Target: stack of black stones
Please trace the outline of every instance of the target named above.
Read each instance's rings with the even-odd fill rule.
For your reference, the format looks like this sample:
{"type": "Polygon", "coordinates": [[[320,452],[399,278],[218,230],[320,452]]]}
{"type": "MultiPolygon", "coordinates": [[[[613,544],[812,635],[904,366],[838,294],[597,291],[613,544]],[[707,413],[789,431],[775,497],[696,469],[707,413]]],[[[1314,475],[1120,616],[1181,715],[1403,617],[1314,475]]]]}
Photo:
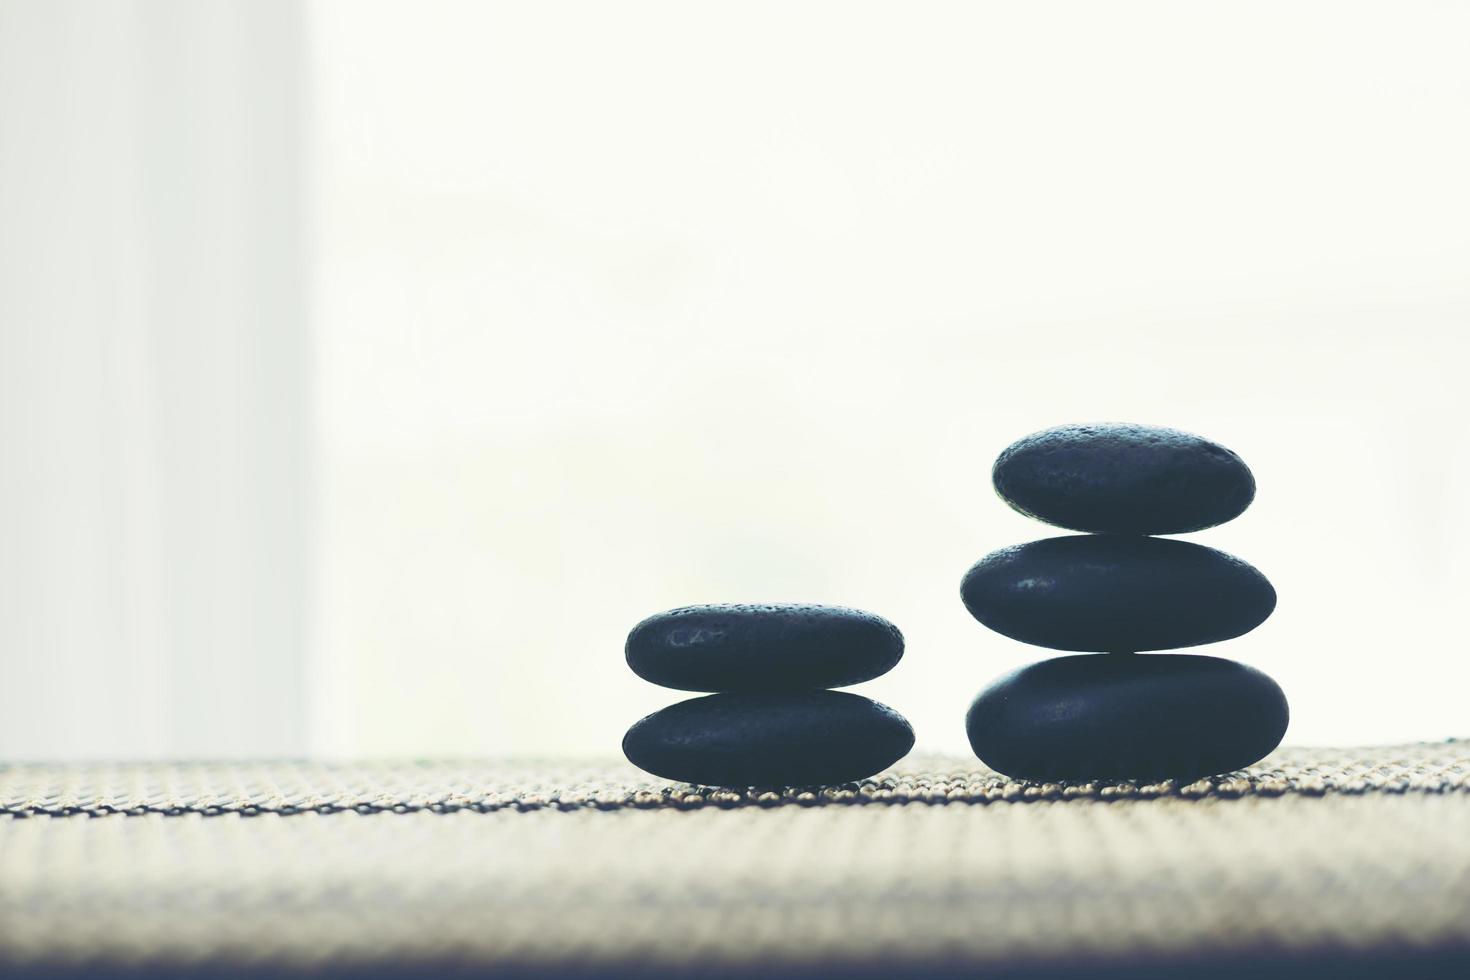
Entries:
{"type": "Polygon", "coordinates": [[[633,724],[621,743],[628,760],[654,775],[685,782],[726,787],[821,785],[857,781],[887,768],[910,751],[915,737],[907,721],[891,708],[858,695],[830,690],[872,679],[889,671],[903,655],[903,637],[893,624],[871,613],[839,607],[806,605],[731,605],[692,606],[657,614],[638,624],[627,637],[626,660],[633,672],[654,684],[683,691],[719,692],[673,704],[633,724]]]}
{"type": "Polygon", "coordinates": [[[1275,608],[1276,592],[1259,570],[1228,554],[1196,544],[1151,536],[1191,532],[1227,522],[1244,511],[1256,493],[1253,475],[1238,455],[1219,445],[1177,430],[1130,425],[1076,425],[1049,429],[1020,440],[1001,453],[993,469],[994,488],[1007,503],[1028,517],[1089,534],[1055,537],[1003,549],[984,558],[966,574],[961,589],[965,606],[982,624],[1009,637],[1046,648],[1093,653],[1045,660],[1004,677],[977,696],[966,719],[970,743],[981,760],[1004,775],[1037,781],[1191,780],[1249,766],[1277,747],[1287,727],[1288,707],[1280,687],[1265,674],[1236,662],[1202,655],[1138,655],[1240,637],[1264,621],[1275,608]]]}

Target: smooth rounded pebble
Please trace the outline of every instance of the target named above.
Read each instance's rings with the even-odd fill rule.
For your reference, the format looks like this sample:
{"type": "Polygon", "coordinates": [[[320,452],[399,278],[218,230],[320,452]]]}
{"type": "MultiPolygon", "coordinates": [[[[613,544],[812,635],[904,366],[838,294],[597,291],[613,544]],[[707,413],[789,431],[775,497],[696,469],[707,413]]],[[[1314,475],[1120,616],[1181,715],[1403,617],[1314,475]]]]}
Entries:
{"type": "Polygon", "coordinates": [[[885,769],[908,753],[915,739],[909,723],[891,708],[861,696],[836,691],[790,691],[782,692],[716,694],[680,702],[645,717],[631,727],[622,741],[623,752],[635,766],[660,777],[692,783],[732,787],[836,784],[863,779],[885,769]]]}
{"type": "Polygon", "coordinates": [[[1184,533],[1217,525],[1235,518],[1249,506],[1256,492],[1253,475],[1242,459],[1231,450],[1200,437],[1173,429],[1129,424],[1064,425],[1027,436],[1004,450],[993,465],[992,478],[997,493],[1015,510],[1044,522],[1077,531],[1139,535],[1184,533]]]}
{"type": "Polygon", "coordinates": [[[625,649],[627,664],[636,674],[652,683],[679,690],[724,692],[841,687],[872,679],[889,671],[901,658],[905,644],[901,632],[886,619],[861,610],[832,606],[791,604],[754,605],[726,604],[692,606],[660,613],[642,621],[629,633],[625,649]]]}
{"type": "Polygon", "coordinates": [[[1278,745],[1288,725],[1289,710],[1283,691],[1270,677],[1248,666],[1222,659],[1195,655],[1151,655],[1068,656],[1030,665],[999,680],[977,696],[965,720],[972,749],[986,765],[1009,777],[1039,781],[1158,780],[1169,778],[1186,781],[1239,769],[1259,761],[1278,745]]]}
{"type": "Polygon", "coordinates": [[[1246,633],[1264,621],[1275,608],[1276,591],[1256,568],[1224,552],[1179,540],[1105,535],[1077,535],[1044,539],[1001,549],[983,558],[963,577],[961,596],[971,614],[988,628],[1023,642],[1054,649],[1074,651],[1134,652],[1186,647],[1229,639],[1246,633]]]}

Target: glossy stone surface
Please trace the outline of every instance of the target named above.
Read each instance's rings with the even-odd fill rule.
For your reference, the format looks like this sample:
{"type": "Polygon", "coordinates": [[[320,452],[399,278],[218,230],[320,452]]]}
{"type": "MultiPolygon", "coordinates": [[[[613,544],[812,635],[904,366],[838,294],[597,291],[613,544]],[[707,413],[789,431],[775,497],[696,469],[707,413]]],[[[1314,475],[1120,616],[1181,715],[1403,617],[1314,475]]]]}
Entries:
{"type": "Polygon", "coordinates": [[[1050,524],[1078,531],[1139,535],[1183,533],[1221,524],[1241,514],[1256,494],[1253,475],[1241,458],[1229,449],[1195,435],[1167,428],[1122,424],[1064,425],[1029,435],[1004,450],[993,465],[992,480],[999,495],[1017,511],[1050,524]]]}
{"type": "Polygon", "coordinates": [[[657,685],[681,690],[722,692],[841,687],[871,679],[889,671],[902,656],[905,641],[895,625],[872,613],[842,607],[792,604],[752,605],[729,604],[692,606],[659,613],[638,624],[628,636],[625,650],[628,666],[641,677],[657,685]]]}
{"type": "Polygon", "coordinates": [[[631,763],[659,777],[716,786],[756,786],[817,785],[849,782],[871,776],[902,758],[912,747],[915,736],[907,721],[890,707],[846,692],[810,691],[717,694],[680,702],[641,719],[628,730],[621,746],[631,763]]]}
{"type": "Polygon", "coordinates": [[[1221,551],[1171,539],[1106,535],[1076,535],[1044,539],[997,550],[973,566],[962,580],[961,595],[971,614],[987,627],[1022,642],[1060,650],[1126,652],[1180,648],[1225,640],[1244,634],[1263,622],[1273,611],[1277,595],[1268,580],[1251,565],[1221,551]]]}
{"type": "Polygon", "coordinates": [[[1030,665],[997,681],[976,698],[967,716],[967,731],[972,748],[983,763],[1008,776],[1038,781],[1130,780],[1155,781],[1167,778],[1188,781],[1249,766],[1275,749],[1287,729],[1289,711],[1284,694],[1272,679],[1251,667],[1223,659],[1193,655],[1139,655],[1069,656],[1030,665]]]}

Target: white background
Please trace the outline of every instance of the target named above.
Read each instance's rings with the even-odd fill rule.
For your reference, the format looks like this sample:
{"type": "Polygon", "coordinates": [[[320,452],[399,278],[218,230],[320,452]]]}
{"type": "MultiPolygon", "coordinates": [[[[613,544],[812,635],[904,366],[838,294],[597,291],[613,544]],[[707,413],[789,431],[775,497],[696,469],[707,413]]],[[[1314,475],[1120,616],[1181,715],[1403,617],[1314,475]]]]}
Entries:
{"type": "MultiPolygon", "coordinates": [[[[302,751],[326,754],[611,754],[630,721],[684,695],[643,684],[622,663],[622,637],[645,614],[692,602],[793,600],[854,604],[890,617],[909,639],[895,672],[860,688],[909,716],[921,748],[964,752],[963,715],[973,694],[998,674],[1049,654],[985,631],[960,606],[958,580],[990,549],[1059,532],[1011,513],[989,489],[989,464],[1013,438],[1062,421],[1132,420],[1195,430],[1240,452],[1258,478],[1258,500],[1237,522],[1190,537],[1256,563],[1280,593],[1278,612],[1250,636],[1199,651],[1240,658],[1276,676],[1293,704],[1290,743],[1365,743],[1470,734],[1462,599],[1470,587],[1466,367],[1470,264],[1470,7],[1425,3],[509,4],[318,2],[303,9],[299,141],[303,210],[275,231],[310,243],[299,353],[278,352],[310,451],[296,466],[311,512],[282,559],[253,565],[260,580],[304,569],[298,672],[276,671],[304,691],[302,751]]],[[[80,718],[66,752],[198,752],[187,731],[135,750],[80,718]]],[[[68,710],[57,692],[0,687],[17,711],[68,710]]],[[[174,587],[228,606],[241,592],[206,575],[174,587]]],[[[30,726],[10,725],[12,755],[61,752],[30,726]]],[[[0,668],[49,651],[6,642],[0,668]]],[[[87,651],[69,647],[68,662],[85,679],[87,651]]],[[[6,316],[3,331],[24,338],[32,324],[6,316]]],[[[202,641],[198,658],[239,656],[202,641]]],[[[27,515],[9,506],[3,527],[25,526],[27,515]]],[[[35,385],[70,383],[57,367],[35,385]]],[[[259,194],[248,180],[220,194],[259,194]]]]}

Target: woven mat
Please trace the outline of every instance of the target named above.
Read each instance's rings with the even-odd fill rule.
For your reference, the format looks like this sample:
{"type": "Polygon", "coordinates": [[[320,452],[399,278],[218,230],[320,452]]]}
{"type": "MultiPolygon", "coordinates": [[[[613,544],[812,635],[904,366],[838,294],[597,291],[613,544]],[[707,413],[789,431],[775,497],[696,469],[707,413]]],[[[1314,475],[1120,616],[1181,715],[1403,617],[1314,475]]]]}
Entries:
{"type": "Polygon", "coordinates": [[[1250,770],[1189,784],[1025,784],[1004,779],[969,760],[914,757],[883,777],[838,787],[732,792],[665,783],[618,764],[494,762],[197,764],[0,767],[0,888],[0,974],[329,972],[716,975],[856,974],[1141,975],[1151,969],[1207,975],[1276,972],[1470,974],[1470,742],[1363,749],[1282,751],[1250,770]]]}

